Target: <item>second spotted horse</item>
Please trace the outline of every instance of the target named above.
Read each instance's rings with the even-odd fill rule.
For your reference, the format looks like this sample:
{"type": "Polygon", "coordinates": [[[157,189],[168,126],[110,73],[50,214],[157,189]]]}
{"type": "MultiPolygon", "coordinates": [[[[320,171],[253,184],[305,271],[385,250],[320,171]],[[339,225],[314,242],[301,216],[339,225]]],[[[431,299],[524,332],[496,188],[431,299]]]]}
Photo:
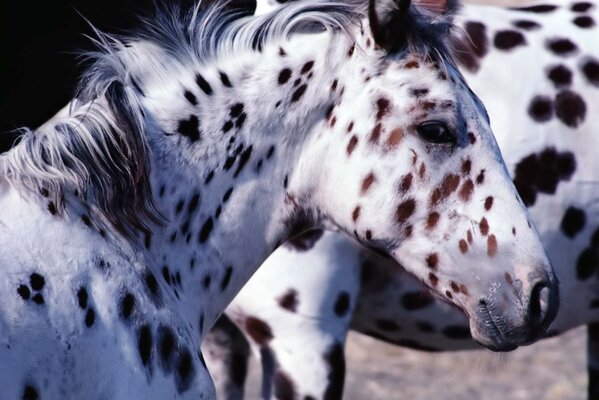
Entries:
{"type": "MultiPolygon", "coordinates": [[[[561,281],[562,293],[567,299],[547,335],[555,335],[577,326],[588,324],[589,398],[598,398],[599,391],[599,190],[596,180],[599,163],[595,153],[599,146],[596,129],[599,112],[599,61],[597,19],[597,6],[592,2],[575,1],[537,4],[518,9],[484,6],[465,6],[456,21],[459,29],[453,40],[454,48],[469,84],[485,101],[501,148],[517,188],[539,227],[561,281]]],[[[239,327],[262,362],[264,373],[264,397],[276,397],[277,388],[286,385],[297,398],[322,398],[332,381],[339,386],[337,393],[340,397],[343,378],[343,345],[347,331],[351,329],[394,344],[429,351],[457,350],[479,348],[471,338],[466,315],[432,296],[425,286],[397,268],[396,264],[334,233],[311,231],[289,242],[274,254],[227,309],[226,314],[239,327]],[[330,353],[331,346],[338,346],[334,356],[330,353]]],[[[228,320],[222,319],[206,344],[211,354],[220,360],[211,363],[221,389],[229,399],[243,396],[243,360],[248,351],[243,337],[228,320]]],[[[461,254],[473,253],[472,242],[490,235],[488,220],[482,218],[464,238],[459,231],[447,233],[445,237],[461,254]]],[[[465,290],[460,283],[450,281],[442,291],[444,300],[451,302],[465,290]]],[[[499,210],[492,192],[480,203],[490,214],[499,210]]],[[[380,184],[378,175],[367,175],[361,189],[368,191],[380,184]]],[[[514,279],[506,275],[500,286],[514,285],[514,279]]],[[[269,7],[268,1],[258,1],[258,12],[269,7]]],[[[460,169],[461,174],[469,173],[473,167],[466,163],[460,169]]],[[[474,183],[486,178],[475,176],[474,183]]],[[[445,224],[442,217],[436,224],[445,224]]]]}

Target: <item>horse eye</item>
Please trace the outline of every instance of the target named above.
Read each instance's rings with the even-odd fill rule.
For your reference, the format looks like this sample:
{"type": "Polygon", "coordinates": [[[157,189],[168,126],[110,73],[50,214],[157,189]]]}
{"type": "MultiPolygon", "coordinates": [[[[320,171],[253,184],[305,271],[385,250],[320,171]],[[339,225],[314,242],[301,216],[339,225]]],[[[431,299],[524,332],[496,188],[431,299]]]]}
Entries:
{"type": "Polygon", "coordinates": [[[455,136],[449,129],[445,123],[438,121],[428,121],[422,123],[417,127],[417,131],[421,137],[421,138],[430,143],[437,144],[455,144],[456,140],[455,136]]]}

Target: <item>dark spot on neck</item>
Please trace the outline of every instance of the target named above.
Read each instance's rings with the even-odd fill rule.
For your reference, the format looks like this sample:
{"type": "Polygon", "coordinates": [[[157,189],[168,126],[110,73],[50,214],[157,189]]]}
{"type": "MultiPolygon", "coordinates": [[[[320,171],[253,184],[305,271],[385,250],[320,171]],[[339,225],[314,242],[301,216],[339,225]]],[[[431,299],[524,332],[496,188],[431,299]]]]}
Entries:
{"type": "Polygon", "coordinates": [[[278,76],[278,82],[281,86],[282,85],[288,82],[291,77],[292,71],[288,68],[283,68],[285,69],[281,70],[278,76]]]}
{"type": "Polygon", "coordinates": [[[496,32],[494,39],[494,44],[497,49],[507,51],[519,46],[525,45],[526,41],[524,37],[520,32],[512,30],[504,30],[496,32]]]}
{"type": "Polygon", "coordinates": [[[196,82],[197,84],[203,92],[207,95],[212,95],[213,91],[209,83],[204,79],[202,75],[198,73],[196,76],[196,82]]]}
{"type": "Polygon", "coordinates": [[[566,38],[555,38],[546,40],[546,47],[555,54],[559,56],[567,56],[572,54],[578,51],[577,45],[570,40],[566,38]]]}

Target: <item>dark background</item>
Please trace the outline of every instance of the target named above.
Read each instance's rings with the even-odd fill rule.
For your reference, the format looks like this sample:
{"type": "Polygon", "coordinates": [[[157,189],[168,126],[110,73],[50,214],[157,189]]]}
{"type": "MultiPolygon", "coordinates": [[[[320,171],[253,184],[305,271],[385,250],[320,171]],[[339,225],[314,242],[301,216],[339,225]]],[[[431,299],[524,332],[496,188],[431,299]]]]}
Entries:
{"type": "MultiPolygon", "coordinates": [[[[78,54],[83,50],[93,49],[91,42],[84,35],[92,35],[92,31],[85,18],[102,31],[112,33],[125,33],[140,25],[138,15],[151,15],[154,9],[153,0],[42,0],[35,1],[18,0],[0,0],[0,152],[9,148],[16,137],[12,130],[24,126],[35,128],[51,117],[70,100],[79,75],[84,66],[78,54]]],[[[194,2],[190,0],[167,0],[171,2],[181,3],[182,7],[187,7],[194,2]]],[[[252,0],[235,0],[245,6],[251,6],[252,0]]]]}

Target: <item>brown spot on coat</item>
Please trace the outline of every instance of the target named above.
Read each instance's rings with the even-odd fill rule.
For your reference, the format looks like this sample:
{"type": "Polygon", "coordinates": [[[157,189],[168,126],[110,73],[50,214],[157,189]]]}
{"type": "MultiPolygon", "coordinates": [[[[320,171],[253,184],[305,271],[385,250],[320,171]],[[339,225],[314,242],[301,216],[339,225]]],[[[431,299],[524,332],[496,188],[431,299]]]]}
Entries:
{"type": "Polygon", "coordinates": [[[403,66],[407,69],[410,69],[419,68],[419,64],[418,61],[414,60],[413,60],[406,62],[407,63],[403,66]]]}
{"type": "Polygon", "coordinates": [[[285,69],[281,70],[278,76],[278,82],[281,86],[282,85],[288,82],[291,77],[292,71],[288,68],[283,68],[285,69]]]}
{"type": "Polygon", "coordinates": [[[352,213],[352,219],[355,223],[357,221],[360,215],[361,209],[361,207],[359,206],[357,206],[352,213]]]}
{"type": "Polygon", "coordinates": [[[432,212],[428,215],[426,223],[426,229],[431,230],[435,228],[437,224],[440,219],[440,214],[437,212],[432,212]]]}
{"type": "Polygon", "coordinates": [[[406,193],[411,187],[413,179],[413,177],[411,173],[407,173],[402,179],[399,188],[400,193],[406,193]]]}
{"type": "Polygon", "coordinates": [[[380,137],[382,129],[382,125],[379,123],[377,123],[373,129],[370,135],[369,140],[372,143],[378,143],[378,141],[380,137]]]}
{"type": "Polygon", "coordinates": [[[494,202],[494,200],[493,196],[489,196],[485,199],[484,208],[485,206],[485,210],[489,211],[492,207],[494,202]]]}
{"type": "Polygon", "coordinates": [[[296,398],[294,386],[292,381],[288,375],[282,371],[278,370],[277,371],[274,376],[273,380],[274,394],[274,398],[281,400],[292,400],[296,398]]]}
{"type": "Polygon", "coordinates": [[[396,211],[396,215],[395,216],[397,221],[401,224],[405,223],[412,215],[414,213],[416,206],[416,201],[412,198],[401,203],[398,207],[396,211]]]}
{"type": "Polygon", "coordinates": [[[496,236],[493,234],[488,237],[487,242],[487,252],[490,257],[494,257],[497,253],[497,248],[498,246],[496,236]]]}
{"type": "Polygon", "coordinates": [[[285,294],[278,299],[278,302],[281,307],[289,311],[294,313],[297,311],[298,301],[297,297],[299,293],[294,289],[289,289],[285,294]]]}
{"type": "Polygon", "coordinates": [[[474,185],[471,179],[467,179],[464,183],[461,188],[459,193],[459,197],[464,201],[466,202],[470,200],[472,196],[474,188],[474,185]]]}
{"type": "Polygon", "coordinates": [[[426,257],[426,263],[428,267],[434,270],[435,270],[438,268],[439,258],[438,254],[434,253],[431,254],[426,257]]]}
{"type": "Polygon", "coordinates": [[[401,141],[404,135],[404,131],[400,128],[395,128],[397,129],[392,130],[386,142],[386,144],[387,148],[391,149],[395,149],[401,141]]]}
{"type": "Polygon", "coordinates": [[[350,140],[348,144],[347,149],[348,156],[351,155],[357,145],[358,141],[358,139],[356,135],[353,135],[350,140]]]}
{"type": "Polygon", "coordinates": [[[438,278],[434,273],[430,272],[428,277],[429,279],[430,284],[435,288],[438,283],[439,279],[438,278]]]}
{"type": "Polygon", "coordinates": [[[557,117],[566,125],[572,128],[576,128],[585,120],[586,114],[586,103],[580,95],[570,90],[563,90],[558,93],[555,99],[555,112],[557,117]]]}
{"type": "Polygon", "coordinates": [[[461,169],[462,174],[465,176],[469,175],[471,171],[472,163],[470,159],[467,159],[463,161],[461,169]]]}
{"type": "Polygon", "coordinates": [[[489,225],[487,220],[484,216],[480,221],[479,225],[480,231],[483,236],[485,236],[488,234],[489,230],[489,225]]]}
{"type": "Polygon", "coordinates": [[[377,100],[376,105],[377,112],[376,115],[376,119],[377,121],[382,119],[389,112],[390,108],[390,101],[383,97],[377,100]]]}
{"type": "Polygon", "coordinates": [[[461,253],[465,254],[468,250],[468,245],[466,241],[467,240],[461,239],[459,242],[459,248],[461,252],[461,253]]]}
{"type": "Polygon", "coordinates": [[[361,187],[361,194],[363,195],[368,192],[368,191],[372,185],[376,180],[375,176],[371,171],[363,181],[361,187]]]}
{"type": "Polygon", "coordinates": [[[253,317],[247,317],[245,321],[245,329],[247,333],[252,339],[257,344],[261,346],[265,345],[269,341],[273,338],[272,332],[270,326],[263,321],[257,318],[253,317]]]}
{"type": "Polygon", "coordinates": [[[484,183],[485,178],[485,174],[486,170],[484,169],[482,169],[476,179],[476,183],[479,185],[482,185],[480,184],[484,183]]]}
{"type": "Polygon", "coordinates": [[[452,194],[458,188],[460,181],[460,177],[455,174],[447,174],[444,178],[442,183],[440,187],[436,188],[433,192],[431,196],[431,204],[435,205],[444,200],[452,194]]]}

